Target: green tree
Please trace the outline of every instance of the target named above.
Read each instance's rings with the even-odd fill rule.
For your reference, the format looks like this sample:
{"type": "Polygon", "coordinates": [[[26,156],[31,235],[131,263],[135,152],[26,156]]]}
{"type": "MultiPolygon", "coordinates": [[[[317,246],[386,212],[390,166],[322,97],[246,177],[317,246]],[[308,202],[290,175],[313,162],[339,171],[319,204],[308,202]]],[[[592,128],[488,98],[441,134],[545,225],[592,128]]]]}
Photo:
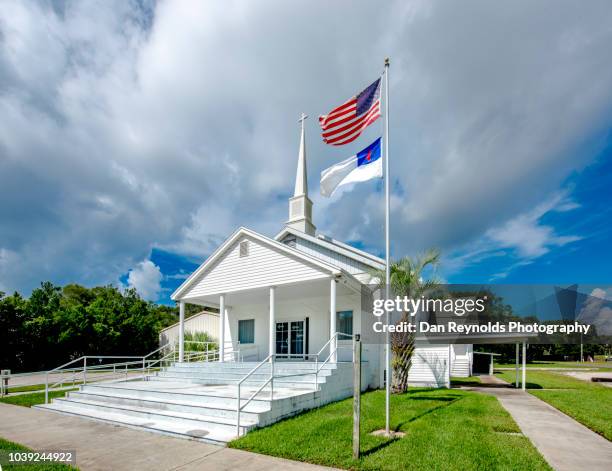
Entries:
{"type": "Polygon", "coordinates": [[[6,369],[21,370],[25,359],[24,352],[28,344],[27,340],[24,335],[24,331],[23,327],[26,314],[26,300],[17,293],[6,297],[4,292],[0,292],[0,369],[6,369]]]}
{"type": "MultiPolygon", "coordinates": [[[[398,296],[412,298],[417,298],[440,283],[433,274],[427,281],[423,279],[428,268],[435,269],[439,263],[440,253],[437,249],[431,249],[414,258],[407,256],[391,262],[390,271],[390,290],[393,297],[398,296]]],[[[405,332],[391,333],[392,369],[393,367],[392,386],[394,392],[400,393],[408,391],[408,377],[414,351],[414,334],[405,332]]],[[[384,292],[386,275],[384,270],[378,270],[373,274],[380,282],[378,286],[384,292]]],[[[403,311],[399,322],[411,322],[410,313],[403,311]]]]}
{"type": "Polygon", "coordinates": [[[17,293],[11,296],[0,293],[0,368],[8,368],[14,371],[32,371],[52,368],[84,355],[143,355],[157,348],[161,329],[176,322],[178,312],[176,307],[158,305],[145,301],[133,290],[121,290],[113,286],[88,288],[75,284],[70,284],[61,288],[45,281],[41,286],[33,291],[29,299],[24,299],[17,293]]]}

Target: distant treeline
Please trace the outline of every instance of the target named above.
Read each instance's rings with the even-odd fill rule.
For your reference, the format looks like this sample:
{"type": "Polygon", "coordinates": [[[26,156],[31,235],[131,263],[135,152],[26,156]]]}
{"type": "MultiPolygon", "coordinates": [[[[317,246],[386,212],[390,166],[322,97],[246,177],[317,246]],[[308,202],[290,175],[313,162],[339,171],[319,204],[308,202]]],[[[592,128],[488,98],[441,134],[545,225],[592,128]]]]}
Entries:
{"type": "MultiPolygon", "coordinates": [[[[580,361],[580,344],[529,344],[526,358],[527,362],[540,361],[580,361]]],[[[511,363],[515,362],[515,356],[516,348],[514,344],[491,344],[489,345],[475,345],[475,350],[484,352],[499,353],[501,357],[496,358],[494,362],[511,363]]],[[[589,357],[593,358],[609,354],[610,349],[608,345],[600,344],[583,344],[583,356],[585,360],[589,357]]]]}
{"type": "MultiPolygon", "coordinates": [[[[45,281],[40,288],[33,290],[28,300],[18,293],[8,296],[0,291],[0,368],[18,372],[51,369],[83,355],[143,355],[157,348],[159,330],[177,321],[178,308],[154,304],[144,300],[132,289],[121,290],[113,286],[87,288],[74,284],[59,287],[45,281]]],[[[197,311],[197,306],[188,306],[188,312],[197,311]]]]}

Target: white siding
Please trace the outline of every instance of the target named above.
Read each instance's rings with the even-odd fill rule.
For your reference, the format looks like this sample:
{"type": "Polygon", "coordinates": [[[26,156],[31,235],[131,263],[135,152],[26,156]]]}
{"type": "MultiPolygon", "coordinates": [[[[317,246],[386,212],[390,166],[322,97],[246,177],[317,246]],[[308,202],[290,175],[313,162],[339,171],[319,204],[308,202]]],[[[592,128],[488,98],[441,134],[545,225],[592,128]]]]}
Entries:
{"type": "MultiPolygon", "coordinates": [[[[190,317],[185,320],[185,333],[206,332],[212,337],[216,339],[218,338],[219,326],[219,314],[204,312],[190,317]]],[[[179,323],[177,323],[160,331],[160,345],[171,344],[178,342],[179,323]]]]}
{"type": "Polygon", "coordinates": [[[449,374],[448,370],[450,357],[449,353],[450,349],[450,345],[428,345],[426,346],[417,346],[412,357],[412,365],[409,374],[409,384],[416,386],[439,387],[449,387],[449,374]]]}
{"type": "Polygon", "coordinates": [[[329,275],[319,268],[304,261],[277,250],[252,238],[245,236],[229,247],[220,259],[204,273],[200,277],[182,297],[188,298],[243,290],[328,277],[329,275]],[[239,243],[245,240],[249,242],[248,257],[239,257],[239,243]]]}
{"type": "MultiPolygon", "coordinates": [[[[308,346],[308,352],[313,362],[315,354],[319,352],[329,339],[330,330],[329,309],[329,293],[325,290],[319,296],[298,298],[288,301],[277,301],[275,315],[277,321],[285,321],[309,319],[308,346]]],[[[226,340],[236,342],[238,338],[238,321],[242,319],[255,319],[254,344],[246,345],[240,345],[241,355],[245,361],[252,361],[261,360],[269,354],[269,308],[267,303],[234,305],[228,311],[228,321],[226,325],[226,340]]],[[[362,375],[367,386],[374,388],[379,386],[378,375],[378,366],[379,345],[364,345],[363,350],[364,367],[362,375]]],[[[337,311],[353,310],[353,333],[360,333],[361,319],[361,298],[359,293],[346,294],[337,296],[337,311]]],[[[338,353],[338,361],[352,361],[352,341],[342,341],[338,353]]],[[[326,348],[320,358],[321,362],[328,357],[329,352],[326,348]]],[[[277,295],[281,295],[282,287],[277,287],[277,295]]]]}
{"type": "Polygon", "coordinates": [[[296,249],[297,249],[320,260],[342,269],[351,274],[355,275],[369,272],[370,268],[366,265],[358,261],[307,240],[297,237],[296,240],[296,249]]]}

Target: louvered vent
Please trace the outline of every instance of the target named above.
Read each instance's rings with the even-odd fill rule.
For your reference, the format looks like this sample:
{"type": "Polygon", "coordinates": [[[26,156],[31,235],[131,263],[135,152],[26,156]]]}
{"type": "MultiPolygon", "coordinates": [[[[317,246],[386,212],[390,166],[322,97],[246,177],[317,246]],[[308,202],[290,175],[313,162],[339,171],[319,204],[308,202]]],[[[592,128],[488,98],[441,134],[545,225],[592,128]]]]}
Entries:
{"type": "Polygon", "coordinates": [[[245,240],[245,241],[240,242],[239,247],[239,255],[242,259],[242,257],[247,257],[249,253],[249,248],[248,241],[245,240]]]}

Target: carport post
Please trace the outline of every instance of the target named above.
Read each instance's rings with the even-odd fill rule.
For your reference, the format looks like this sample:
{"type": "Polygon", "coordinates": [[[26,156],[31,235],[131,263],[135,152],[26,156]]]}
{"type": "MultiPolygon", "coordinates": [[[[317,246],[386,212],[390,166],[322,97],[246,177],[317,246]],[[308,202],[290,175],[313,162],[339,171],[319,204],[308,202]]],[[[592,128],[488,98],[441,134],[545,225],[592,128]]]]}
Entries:
{"type": "Polygon", "coordinates": [[[522,350],[522,390],[525,391],[526,389],[526,341],[523,341],[522,350]]]}
{"type": "Polygon", "coordinates": [[[519,384],[519,344],[517,341],[516,345],[516,349],[515,368],[515,388],[517,388],[518,390],[519,384]]]}

